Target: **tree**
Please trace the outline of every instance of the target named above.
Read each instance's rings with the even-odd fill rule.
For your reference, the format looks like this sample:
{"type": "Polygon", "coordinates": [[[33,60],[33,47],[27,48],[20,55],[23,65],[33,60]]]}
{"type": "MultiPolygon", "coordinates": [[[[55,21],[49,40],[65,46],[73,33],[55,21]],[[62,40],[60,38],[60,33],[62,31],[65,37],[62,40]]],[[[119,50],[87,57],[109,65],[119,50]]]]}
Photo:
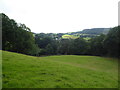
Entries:
{"type": "Polygon", "coordinates": [[[51,37],[46,36],[44,33],[39,33],[41,34],[36,34],[35,37],[35,42],[39,47],[40,48],[44,48],[44,50],[46,46],[53,41],[51,37]]]}
{"type": "Polygon", "coordinates": [[[46,54],[49,55],[54,55],[55,53],[54,54],[54,49],[52,45],[50,44],[49,43],[46,47],[46,54]]]}
{"type": "Polygon", "coordinates": [[[74,54],[76,55],[80,55],[83,54],[81,55],[86,54],[87,49],[88,50],[87,46],[87,42],[82,38],[78,38],[74,40],[74,54]]]}
{"type": "Polygon", "coordinates": [[[116,57],[120,57],[120,52],[119,54],[120,47],[119,49],[120,45],[120,26],[119,26],[112,28],[107,35],[104,41],[104,45],[107,50],[107,55],[109,56],[116,57]]]}
{"type": "Polygon", "coordinates": [[[25,54],[34,55],[38,53],[39,49],[37,46],[36,44],[35,46],[35,42],[33,34],[28,27],[25,26],[25,24],[21,24],[19,25],[15,22],[16,21],[12,19],[8,19],[10,18],[4,14],[0,14],[2,15],[2,43],[3,41],[2,45],[3,43],[2,47],[3,45],[2,49],[5,50],[16,52],[25,54]]]}
{"type": "Polygon", "coordinates": [[[104,38],[105,40],[105,36],[106,35],[102,34],[99,36],[95,37],[90,40],[90,52],[93,56],[94,55],[102,56],[106,54],[106,50],[103,44],[104,38]]]}
{"type": "Polygon", "coordinates": [[[72,42],[72,40],[70,39],[63,39],[59,41],[58,50],[58,54],[62,54],[67,55],[71,54],[70,50],[72,42]]]}

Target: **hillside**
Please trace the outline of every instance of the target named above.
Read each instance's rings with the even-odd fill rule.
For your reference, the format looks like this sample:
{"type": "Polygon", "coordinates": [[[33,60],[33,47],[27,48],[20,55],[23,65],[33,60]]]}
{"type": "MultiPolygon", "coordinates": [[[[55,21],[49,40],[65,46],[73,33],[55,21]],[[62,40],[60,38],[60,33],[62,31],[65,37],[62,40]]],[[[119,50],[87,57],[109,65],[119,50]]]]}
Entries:
{"type": "Polygon", "coordinates": [[[109,32],[110,28],[94,28],[90,29],[83,29],[85,30],[75,32],[63,33],[63,35],[71,35],[77,37],[81,37],[85,39],[86,39],[98,36],[101,34],[107,34],[109,32]]]}
{"type": "Polygon", "coordinates": [[[81,31],[68,33],[71,35],[78,34],[96,34],[94,35],[107,34],[109,32],[110,28],[93,28],[91,29],[85,29],[81,31]]]}
{"type": "MultiPolygon", "coordinates": [[[[43,36],[43,34],[46,36],[47,36],[51,37],[55,39],[55,38],[62,39],[60,38],[67,39],[75,39],[79,37],[86,38],[84,39],[89,38],[90,38],[98,36],[101,34],[107,34],[109,32],[110,28],[94,28],[90,29],[85,29],[81,31],[73,32],[63,33],[40,33],[37,35],[41,34],[39,35],[43,36]]],[[[36,35],[38,34],[33,33],[36,35]]]]}
{"type": "MultiPolygon", "coordinates": [[[[84,38],[85,39],[86,39],[98,36],[101,34],[107,34],[109,32],[110,28],[93,28],[91,29],[85,29],[81,31],[74,32],[62,33],[62,37],[63,39],[67,39],[71,38],[74,39],[80,37],[84,38]],[[68,37],[63,37],[66,36],[68,37]]],[[[61,33],[56,34],[58,35],[61,33]]]]}
{"type": "Polygon", "coordinates": [[[118,85],[118,63],[116,59],[109,58],[105,58],[93,56],[84,56],[66,55],[56,56],[38,57],[28,56],[26,55],[15,53],[4,51],[3,52],[3,88],[116,88],[118,85]]]}

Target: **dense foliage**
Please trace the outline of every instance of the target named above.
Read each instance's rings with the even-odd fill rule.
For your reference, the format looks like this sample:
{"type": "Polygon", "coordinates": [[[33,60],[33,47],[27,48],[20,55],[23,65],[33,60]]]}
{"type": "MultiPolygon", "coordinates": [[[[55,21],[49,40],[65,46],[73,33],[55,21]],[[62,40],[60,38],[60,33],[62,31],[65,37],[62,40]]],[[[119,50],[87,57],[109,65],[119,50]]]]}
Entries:
{"type": "Polygon", "coordinates": [[[39,49],[35,43],[35,41],[32,33],[28,27],[27,27],[23,24],[17,24],[13,19],[9,19],[9,17],[4,14],[0,14],[2,15],[2,49],[5,50],[16,52],[26,54],[32,55],[36,55],[39,51],[39,49]]]}
{"type": "Polygon", "coordinates": [[[107,35],[103,34],[100,35],[92,38],[88,40],[86,40],[81,37],[80,37],[76,39],[70,39],[72,38],[67,39],[63,39],[62,36],[58,38],[56,38],[56,39],[49,36],[47,35],[49,34],[42,34],[44,33],[37,34],[35,35],[36,39],[35,40],[36,44],[38,44],[39,48],[41,48],[42,49],[40,54],[39,55],[43,54],[46,55],[54,55],[58,54],[63,55],[88,55],[105,56],[116,57],[120,57],[119,52],[120,38],[119,34],[120,36],[120,26],[118,26],[113,28],[112,28],[107,35]]]}
{"type": "MultiPolygon", "coordinates": [[[[3,46],[3,50],[6,50],[20,53],[32,55],[38,55],[36,56],[45,55],[92,55],[103,56],[120,57],[119,53],[120,37],[120,26],[115,27],[110,29],[110,31],[106,34],[96,35],[95,37],[91,37],[91,39],[87,40],[86,41],[83,37],[73,38],[75,39],[69,38],[63,38],[61,37],[65,34],[60,33],[56,34],[52,33],[44,34],[46,33],[33,34],[28,27],[27,27],[23,24],[17,24],[13,19],[9,19],[9,17],[4,14],[0,14],[2,15],[2,37],[3,43],[2,41],[3,46]]],[[[85,29],[84,32],[87,32],[85,29]]],[[[97,33],[96,31],[95,33],[97,33]]]]}

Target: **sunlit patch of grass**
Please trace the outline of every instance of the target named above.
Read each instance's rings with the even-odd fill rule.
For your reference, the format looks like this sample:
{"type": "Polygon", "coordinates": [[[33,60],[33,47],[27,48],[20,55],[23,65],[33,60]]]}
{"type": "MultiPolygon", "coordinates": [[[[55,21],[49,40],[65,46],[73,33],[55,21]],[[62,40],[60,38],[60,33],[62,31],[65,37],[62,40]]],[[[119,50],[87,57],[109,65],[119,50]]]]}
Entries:
{"type": "Polygon", "coordinates": [[[78,37],[79,36],[69,35],[63,35],[62,38],[65,39],[77,39],[78,37]]]}
{"type": "Polygon", "coordinates": [[[89,41],[88,40],[92,39],[90,37],[86,37],[82,39],[89,41]]]}

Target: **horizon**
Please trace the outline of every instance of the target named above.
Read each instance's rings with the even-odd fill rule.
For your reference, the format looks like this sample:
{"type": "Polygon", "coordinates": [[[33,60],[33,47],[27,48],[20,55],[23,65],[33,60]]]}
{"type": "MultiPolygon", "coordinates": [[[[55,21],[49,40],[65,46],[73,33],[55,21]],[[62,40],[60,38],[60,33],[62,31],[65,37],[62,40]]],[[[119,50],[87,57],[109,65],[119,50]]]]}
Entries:
{"type": "MultiPolygon", "coordinates": [[[[97,29],[102,28],[107,29],[107,27],[104,27],[106,28],[102,27],[98,27],[100,28],[87,28],[79,31],[67,32],[63,32],[63,35],[65,33],[69,33],[78,32],[88,29],[97,29]]],[[[49,34],[49,32],[47,33],[43,32],[39,32],[35,34],[43,33],[48,34],[49,34]]],[[[52,32],[52,33],[57,34],[61,32],[56,33],[52,32]]],[[[108,26],[109,29],[114,27],[109,27],[108,26]]],[[[31,32],[34,33],[36,32],[31,32]]],[[[113,26],[115,27],[117,26],[113,26]]]]}
{"type": "Polygon", "coordinates": [[[85,29],[100,28],[110,28],[118,25],[118,1],[120,0],[103,0],[97,1],[95,0],[91,1],[93,2],[84,0],[85,1],[75,0],[64,0],[58,1],[54,0],[48,1],[50,0],[36,0],[38,1],[30,0],[31,1],[25,0],[27,1],[19,0],[12,0],[12,2],[8,0],[1,0],[0,6],[1,12],[6,14],[10,19],[14,19],[17,23],[23,23],[32,30],[31,31],[31,32],[38,33],[65,33],[81,31],[85,29]],[[27,3],[27,7],[26,5],[27,3]],[[102,8],[101,6],[102,4],[102,8]]]}

